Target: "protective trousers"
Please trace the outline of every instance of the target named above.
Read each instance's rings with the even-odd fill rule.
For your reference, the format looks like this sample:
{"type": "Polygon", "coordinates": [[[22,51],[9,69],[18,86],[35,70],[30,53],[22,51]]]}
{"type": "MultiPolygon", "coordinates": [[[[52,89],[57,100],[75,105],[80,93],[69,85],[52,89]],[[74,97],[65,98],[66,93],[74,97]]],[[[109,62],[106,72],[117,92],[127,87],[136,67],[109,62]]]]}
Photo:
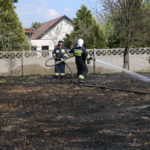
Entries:
{"type": "MultiPolygon", "coordinates": [[[[64,76],[65,74],[65,63],[63,62],[60,63],[55,65],[55,76],[64,76]]],[[[57,64],[57,61],[56,62],[57,64]]]]}
{"type": "Polygon", "coordinates": [[[81,79],[85,79],[85,75],[88,73],[88,69],[86,63],[83,61],[76,61],[77,70],[77,74],[80,80],[81,79]]]}

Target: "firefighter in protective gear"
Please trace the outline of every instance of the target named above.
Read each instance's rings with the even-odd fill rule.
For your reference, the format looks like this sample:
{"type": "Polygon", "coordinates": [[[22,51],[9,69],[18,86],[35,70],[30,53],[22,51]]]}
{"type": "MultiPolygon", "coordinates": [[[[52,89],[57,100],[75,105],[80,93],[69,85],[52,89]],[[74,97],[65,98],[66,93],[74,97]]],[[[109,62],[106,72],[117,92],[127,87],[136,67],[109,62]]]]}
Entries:
{"type": "Polygon", "coordinates": [[[87,60],[89,56],[87,50],[83,47],[84,41],[81,39],[80,38],[77,42],[77,45],[69,51],[69,53],[73,53],[74,57],[75,55],[75,60],[77,68],[77,76],[79,80],[79,82],[83,82],[85,78],[85,75],[88,73],[88,69],[86,64],[86,60],[87,60]]]}
{"type": "Polygon", "coordinates": [[[65,75],[65,63],[63,61],[68,55],[67,56],[67,51],[65,47],[63,45],[63,41],[58,41],[58,44],[54,50],[53,53],[52,53],[55,60],[56,65],[55,66],[55,78],[63,78],[65,75]]]}

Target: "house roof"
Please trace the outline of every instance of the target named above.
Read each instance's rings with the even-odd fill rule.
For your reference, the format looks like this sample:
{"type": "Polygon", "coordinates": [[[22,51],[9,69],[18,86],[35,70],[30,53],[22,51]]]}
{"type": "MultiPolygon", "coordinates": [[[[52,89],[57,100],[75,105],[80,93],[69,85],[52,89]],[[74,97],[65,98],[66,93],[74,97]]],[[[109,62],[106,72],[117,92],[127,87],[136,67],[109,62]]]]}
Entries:
{"type": "Polygon", "coordinates": [[[34,30],[30,29],[25,28],[24,31],[26,33],[32,33],[33,31],[34,30]]]}
{"type": "Polygon", "coordinates": [[[72,21],[72,20],[66,16],[64,16],[66,15],[62,16],[53,20],[46,22],[42,24],[41,25],[34,33],[31,38],[31,40],[33,40],[40,39],[43,35],[57,24],[63,19],[66,19],[70,21],[71,23],[72,21]]]}

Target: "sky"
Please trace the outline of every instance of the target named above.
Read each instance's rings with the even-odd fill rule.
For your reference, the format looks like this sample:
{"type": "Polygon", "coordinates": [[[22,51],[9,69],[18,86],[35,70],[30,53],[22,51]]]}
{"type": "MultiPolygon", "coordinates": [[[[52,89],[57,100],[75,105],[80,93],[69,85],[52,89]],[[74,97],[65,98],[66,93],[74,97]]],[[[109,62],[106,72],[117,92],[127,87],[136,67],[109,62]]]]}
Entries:
{"type": "Polygon", "coordinates": [[[42,23],[56,18],[61,16],[66,15],[71,19],[75,17],[76,15],[77,10],[80,9],[81,5],[86,5],[89,9],[93,8],[91,6],[91,0],[19,0],[17,4],[15,4],[16,8],[16,11],[23,25],[23,27],[31,27],[32,22],[40,22],[42,23]]]}

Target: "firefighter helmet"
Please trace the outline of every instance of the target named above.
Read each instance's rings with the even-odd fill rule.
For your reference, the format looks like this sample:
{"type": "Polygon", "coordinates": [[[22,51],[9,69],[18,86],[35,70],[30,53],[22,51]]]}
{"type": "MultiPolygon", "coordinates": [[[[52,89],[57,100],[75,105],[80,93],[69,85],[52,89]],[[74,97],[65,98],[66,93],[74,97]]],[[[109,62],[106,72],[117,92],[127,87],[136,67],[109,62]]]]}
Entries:
{"type": "Polygon", "coordinates": [[[82,47],[84,43],[84,40],[82,39],[78,39],[77,44],[78,47],[82,47]]]}

